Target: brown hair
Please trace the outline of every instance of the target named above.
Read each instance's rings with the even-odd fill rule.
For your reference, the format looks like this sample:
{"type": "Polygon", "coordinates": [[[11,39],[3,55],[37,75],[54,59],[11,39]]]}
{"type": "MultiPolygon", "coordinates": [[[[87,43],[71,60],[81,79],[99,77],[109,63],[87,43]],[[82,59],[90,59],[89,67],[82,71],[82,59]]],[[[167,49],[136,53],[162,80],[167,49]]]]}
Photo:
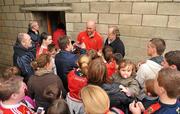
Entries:
{"type": "Polygon", "coordinates": [[[118,69],[119,71],[122,67],[123,68],[127,66],[132,66],[132,72],[131,76],[135,76],[136,74],[136,66],[133,62],[128,59],[125,59],[121,60],[119,64],[118,69]]]}
{"type": "Polygon", "coordinates": [[[154,79],[149,79],[145,81],[145,84],[146,92],[151,94],[152,97],[157,97],[157,95],[154,90],[154,79]]]}
{"type": "Polygon", "coordinates": [[[114,59],[118,65],[121,61],[122,59],[123,61],[123,57],[121,53],[115,53],[114,55],[114,59]]]}
{"type": "Polygon", "coordinates": [[[56,45],[52,43],[48,45],[48,51],[51,52],[54,50],[57,50],[55,46],[56,45]]]}
{"type": "Polygon", "coordinates": [[[175,69],[168,68],[164,68],[159,71],[157,79],[158,83],[159,86],[164,88],[166,91],[168,97],[171,98],[177,98],[180,94],[180,85],[179,87],[180,81],[180,71],[175,70],[175,69]]]}
{"type": "Polygon", "coordinates": [[[88,83],[98,85],[102,85],[104,83],[110,83],[110,80],[108,80],[107,75],[107,70],[106,65],[101,58],[99,58],[92,60],[93,61],[89,64],[88,73],[88,78],[87,76],[88,80],[88,83]]]}
{"type": "Polygon", "coordinates": [[[47,114],[70,114],[69,108],[66,102],[62,99],[58,99],[54,101],[49,107],[47,111],[47,114]]]}
{"type": "Polygon", "coordinates": [[[92,60],[98,58],[99,57],[97,51],[93,49],[91,49],[87,51],[87,54],[92,60]]]}
{"type": "Polygon", "coordinates": [[[48,85],[43,92],[43,96],[47,101],[51,103],[55,100],[59,98],[60,94],[60,89],[57,83],[53,83],[53,84],[48,85]]]}
{"type": "Polygon", "coordinates": [[[110,62],[112,58],[113,60],[114,58],[113,51],[112,47],[109,46],[105,46],[102,50],[103,56],[104,54],[104,59],[108,62],[110,62]]]}
{"type": "Polygon", "coordinates": [[[79,68],[80,68],[82,73],[86,76],[87,76],[88,72],[88,68],[90,61],[90,57],[86,55],[81,55],[78,60],[78,62],[79,68]]]}
{"type": "Polygon", "coordinates": [[[41,54],[35,61],[31,62],[31,67],[32,65],[33,69],[37,70],[39,68],[43,68],[48,64],[46,63],[50,63],[51,59],[51,56],[48,54],[41,54]]]}
{"type": "Polygon", "coordinates": [[[71,42],[70,41],[70,37],[65,35],[66,36],[61,36],[58,40],[59,47],[61,50],[65,50],[67,48],[67,44],[68,46],[71,42]]]}
{"type": "Polygon", "coordinates": [[[160,38],[153,38],[148,42],[151,42],[155,47],[158,55],[162,55],[165,50],[166,46],[166,44],[164,40],[160,38]]]}
{"type": "Polygon", "coordinates": [[[165,58],[168,64],[171,65],[176,65],[177,68],[180,72],[180,50],[175,50],[177,51],[170,51],[165,54],[165,58]]]}
{"type": "Polygon", "coordinates": [[[19,76],[13,76],[11,77],[7,80],[1,80],[0,85],[0,99],[3,101],[5,101],[9,99],[13,93],[17,93],[18,92],[20,88],[21,82],[23,82],[23,78],[19,76]]]}
{"type": "Polygon", "coordinates": [[[51,35],[45,32],[43,32],[42,34],[41,32],[40,41],[41,39],[40,44],[44,43],[43,42],[43,40],[47,40],[49,35],[50,37],[51,35]]]}
{"type": "Polygon", "coordinates": [[[18,67],[14,66],[9,66],[11,67],[7,67],[3,73],[2,77],[5,79],[9,79],[11,77],[16,75],[20,75],[20,71],[18,67]]]}

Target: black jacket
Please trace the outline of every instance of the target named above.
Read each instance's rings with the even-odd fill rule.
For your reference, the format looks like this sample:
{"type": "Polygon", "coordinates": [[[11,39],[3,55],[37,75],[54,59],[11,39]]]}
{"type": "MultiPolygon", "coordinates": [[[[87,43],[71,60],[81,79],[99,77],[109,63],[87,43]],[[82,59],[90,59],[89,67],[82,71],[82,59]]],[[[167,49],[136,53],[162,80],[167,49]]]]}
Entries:
{"type": "Polygon", "coordinates": [[[33,42],[34,43],[38,43],[39,44],[41,40],[40,38],[39,31],[37,35],[34,31],[30,30],[28,32],[29,36],[30,34],[31,39],[33,42]]]}
{"type": "Polygon", "coordinates": [[[113,53],[121,53],[124,58],[125,54],[125,48],[123,43],[120,39],[120,38],[117,37],[114,41],[109,44],[108,43],[108,37],[105,42],[105,46],[109,45],[110,46],[113,48],[113,53]]]}
{"type": "Polygon", "coordinates": [[[121,92],[119,86],[121,84],[115,83],[105,83],[100,86],[107,92],[107,93],[110,99],[110,107],[116,107],[121,109],[125,112],[129,112],[128,111],[129,104],[134,100],[132,98],[125,96],[127,95],[123,92],[121,92]]]}
{"type": "Polygon", "coordinates": [[[32,45],[31,49],[35,57],[36,57],[36,48],[40,46],[41,39],[38,31],[38,34],[37,34],[33,31],[32,30],[28,30],[28,34],[30,35],[32,41],[32,45]]]}
{"type": "Polygon", "coordinates": [[[34,74],[34,71],[30,64],[31,64],[31,63],[35,58],[33,54],[32,50],[24,48],[20,43],[16,43],[13,48],[14,48],[13,62],[14,66],[16,66],[20,69],[21,73],[21,75],[25,78],[30,76],[34,74]]]}

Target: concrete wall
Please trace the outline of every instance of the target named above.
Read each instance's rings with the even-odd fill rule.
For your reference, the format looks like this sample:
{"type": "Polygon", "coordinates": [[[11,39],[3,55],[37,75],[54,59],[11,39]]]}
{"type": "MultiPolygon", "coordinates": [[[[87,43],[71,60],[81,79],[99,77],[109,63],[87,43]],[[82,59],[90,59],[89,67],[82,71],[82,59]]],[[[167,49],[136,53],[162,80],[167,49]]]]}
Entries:
{"type": "Polygon", "coordinates": [[[30,20],[38,20],[38,17],[31,12],[20,11],[20,7],[28,5],[36,6],[41,5],[59,5],[59,3],[72,3],[72,11],[66,11],[66,20],[67,34],[72,36],[73,39],[76,39],[77,34],[81,31],[85,29],[85,22],[91,19],[97,21],[97,29],[106,39],[106,36],[108,25],[115,25],[119,26],[121,34],[121,38],[125,44],[126,50],[126,57],[131,59],[135,61],[138,61],[146,58],[146,44],[149,39],[153,37],[159,37],[165,39],[167,46],[167,51],[171,50],[180,49],[180,5],[179,0],[0,0],[0,62],[0,66],[12,65],[13,48],[12,47],[15,41],[18,32],[27,32],[27,26],[30,20]]]}

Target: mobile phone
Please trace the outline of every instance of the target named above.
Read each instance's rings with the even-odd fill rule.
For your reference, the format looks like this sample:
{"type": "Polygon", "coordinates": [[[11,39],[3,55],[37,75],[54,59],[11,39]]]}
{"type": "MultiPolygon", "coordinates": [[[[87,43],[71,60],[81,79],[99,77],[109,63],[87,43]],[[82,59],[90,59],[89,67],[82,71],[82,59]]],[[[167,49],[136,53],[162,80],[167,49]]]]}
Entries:
{"type": "Polygon", "coordinates": [[[37,114],[43,114],[41,113],[45,110],[44,109],[43,107],[38,107],[37,112],[37,114]]]}

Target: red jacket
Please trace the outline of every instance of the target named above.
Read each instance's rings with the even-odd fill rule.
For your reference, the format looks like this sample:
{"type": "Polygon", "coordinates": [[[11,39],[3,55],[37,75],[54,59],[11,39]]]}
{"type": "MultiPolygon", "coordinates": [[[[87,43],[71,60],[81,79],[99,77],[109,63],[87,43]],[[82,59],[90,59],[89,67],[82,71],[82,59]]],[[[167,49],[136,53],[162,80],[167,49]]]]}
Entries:
{"type": "Polygon", "coordinates": [[[76,69],[77,70],[73,70],[68,73],[67,77],[68,81],[68,85],[70,96],[72,97],[80,100],[80,98],[79,93],[82,88],[87,85],[87,81],[86,77],[82,77],[83,75],[80,71],[76,69]]]}
{"type": "Polygon", "coordinates": [[[107,70],[108,74],[108,78],[109,78],[113,75],[111,74],[114,74],[116,70],[116,66],[115,62],[108,62],[110,63],[106,63],[107,70]]]}
{"type": "Polygon", "coordinates": [[[101,36],[98,32],[95,31],[94,37],[92,38],[89,37],[86,31],[82,32],[80,32],[77,38],[77,41],[80,43],[84,43],[86,47],[87,50],[93,49],[97,51],[101,50],[103,45],[103,40],[101,36]]]}
{"type": "Polygon", "coordinates": [[[60,36],[64,36],[65,35],[65,31],[62,29],[56,29],[56,31],[54,31],[52,40],[53,40],[54,45],[55,43],[56,48],[58,48],[59,50],[58,40],[60,36]]]}
{"type": "Polygon", "coordinates": [[[36,53],[36,58],[40,57],[39,56],[39,55],[44,54],[46,54],[48,51],[48,49],[44,47],[41,46],[37,48],[36,53]]]}

